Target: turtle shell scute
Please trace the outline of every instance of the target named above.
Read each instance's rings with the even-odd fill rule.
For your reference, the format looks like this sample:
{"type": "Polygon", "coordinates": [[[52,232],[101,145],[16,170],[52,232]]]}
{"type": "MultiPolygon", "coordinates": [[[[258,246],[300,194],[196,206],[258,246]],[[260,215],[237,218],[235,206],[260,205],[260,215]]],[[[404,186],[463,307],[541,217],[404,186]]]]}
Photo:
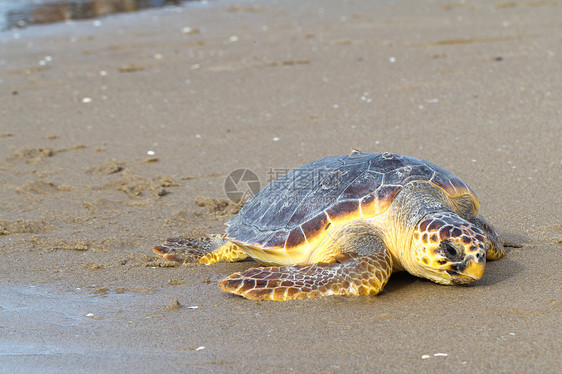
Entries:
{"type": "Polygon", "coordinates": [[[384,212],[406,183],[417,180],[431,181],[452,196],[468,193],[475,199],[474,195],[464,182],[449,172],[431,163],[412,157],[389,153],[367,153],[354,151],[349,155],[326,157],[293,170],[270,183],[249,199],[238,214],[228,224],[226,239],[249,244],[257,248],[289,248],[305,242],[307,237],[317,237],[327,228],[330,221],[341,222],[366,214],[373,216],[384,212]]]}

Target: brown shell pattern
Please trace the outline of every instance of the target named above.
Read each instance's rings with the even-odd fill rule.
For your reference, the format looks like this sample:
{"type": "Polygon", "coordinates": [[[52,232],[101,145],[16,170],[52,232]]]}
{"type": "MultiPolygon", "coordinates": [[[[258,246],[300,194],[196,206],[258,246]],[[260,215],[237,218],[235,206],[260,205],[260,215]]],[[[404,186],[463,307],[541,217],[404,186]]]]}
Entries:
{"type": "Polygon", "coordinates": [[[430,181],[441,188],[452,197],[468,194],[478,204],[474,193],[463,181],[449,172],[429,162],[412,157],[389,153],[367,153],[354,151],[348,155],[327,157],[298,168],[275,180],[249,199],[239,213],[228,223],[227,238],[236,242],[259,249],[291,249],[323,236],[330,226],[350,220],[373,217],[384,212],[406,183],[416,180],[430,181]]]}

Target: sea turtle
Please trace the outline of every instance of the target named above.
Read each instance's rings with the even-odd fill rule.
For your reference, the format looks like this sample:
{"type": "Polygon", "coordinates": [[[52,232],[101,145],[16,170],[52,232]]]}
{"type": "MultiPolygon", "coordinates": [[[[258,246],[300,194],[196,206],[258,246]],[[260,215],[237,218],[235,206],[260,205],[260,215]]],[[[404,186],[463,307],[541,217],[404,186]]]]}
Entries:
{"type": "Polygon", "coordinates": [[[170,238],[163,244],[154,248],[155,252],[172,261],[209,264],[219,261],[235,262],[251,257],[265,267],[258,267],[230,275],[219,283],[221,290],[252,299],[286,300],[332,295],[374,295],[381,291],[393,271],[404,271],[443,284],[467,284],[482,278],[486,261],[500,258],[505,254],[502,239],[479,213],[479,202],[474,193],[461,179],[434,164],[412,157],[389,153],[366,153],[354,150],[348,155],[326,157],[296,169],[273,181],[249,199],[237,215],[227,223],[225,235],[194,239],[170,238]]]}

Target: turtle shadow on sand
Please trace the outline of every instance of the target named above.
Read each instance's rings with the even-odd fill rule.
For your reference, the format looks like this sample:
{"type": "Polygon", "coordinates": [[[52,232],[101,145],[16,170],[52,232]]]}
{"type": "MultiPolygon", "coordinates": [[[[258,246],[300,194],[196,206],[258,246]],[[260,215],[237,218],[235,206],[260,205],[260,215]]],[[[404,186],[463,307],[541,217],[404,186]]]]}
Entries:
{"type": "Polygon", "coordinates": [[[517,248],[521,248],[525,246],[526,245],[531,243],[531,240],[527,237],[518,233],[502,232],[501,235],[504,241],[504,246],[509,249],[517,248]]]}
{"type": "MultiPolygon", "coordinates": [[[[524,268],[521,264],[505,257],[502,261],[498,261],[490,262],[482,279],[474,283],[454,287],[475,287],[490,286],[504,282],[522,272],[524,268]]],[[[434,283],[432,281],[424,278],[420,278],[403,271],[394,273],[392,275],[381,294],[390,294],[398,292],[408,288],[417,282],[432,284],[434,283]]],[[[440,286],[444,288],[449,286],[440,286]]]]}
{"type": "Polygon", "coordinates": [[[508,257],[499,262],[496,262],[488,264],[487,265],[488,268],[483,278],[477,282],[473,284],[474,287],[483,286],[488,286],[497,284],[502,283],[522,272],[524,268],[524,266],[508,257]]]}
{"type": "MultiPolygon", "coordinates": [[[[522,264],[512,260],[508,255],[500,261],[489,262],[486,267],[487,267],[484,277],[479,281],[474,284],[474,286],[494,285],[505,281],[515,276],[523,271],[524,267],[522,264]]],[[[514,250],[525,247],[527,245],[531,242],[529,238],[520,234],[511,233],[503,231],[502,236],[504,239],[504,246],[506,249],[508,254],[514,250]]]]}
{"type": "Polygon", "coordinates": [[[384,293],[393,293],[401,290],[410,286],[418,281],[425,280],[410,274],[405,271],[393,273],[391,277],[386,285],[383,290],[384,293]]]}

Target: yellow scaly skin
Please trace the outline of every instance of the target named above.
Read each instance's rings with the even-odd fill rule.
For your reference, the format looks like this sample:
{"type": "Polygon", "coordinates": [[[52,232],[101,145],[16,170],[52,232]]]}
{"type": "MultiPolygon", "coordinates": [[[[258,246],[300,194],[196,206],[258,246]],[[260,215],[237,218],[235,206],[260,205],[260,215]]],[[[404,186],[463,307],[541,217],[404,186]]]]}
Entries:
{"type": "Polygon", "coordinates": [[[208,265],[212,264],[216,262],[236,262],[241,261],[249,257],[247,254],[240,250],[239,246],[231,242],[227,242],[218,249],[211,252],[203,256],[199,261],[199,262],[203,264],[208,265]]]}

